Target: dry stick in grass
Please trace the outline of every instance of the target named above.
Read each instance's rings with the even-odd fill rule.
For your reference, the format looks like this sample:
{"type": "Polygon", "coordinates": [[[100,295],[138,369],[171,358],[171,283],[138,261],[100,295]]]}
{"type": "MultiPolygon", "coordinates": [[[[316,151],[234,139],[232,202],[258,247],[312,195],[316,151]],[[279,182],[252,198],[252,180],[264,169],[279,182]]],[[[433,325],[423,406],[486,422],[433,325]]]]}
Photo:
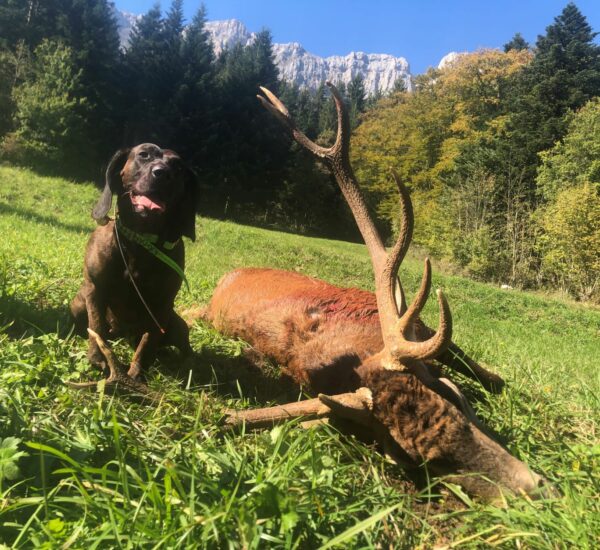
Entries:
{"type": "MultiPolygon", "coordinates": [[[[125,366],[121,363],[107,343],[92,329],[88,328],[88,332],[95,340],[101,352],[106,359],[110,375],[103,381],[106,387],[115,387],[119,386],[124,389],[144,396],[149,399],[156,400],[161,398],[162,394],[153,391],[143,382],[132,379],[127,373],[125,366]]],[[[97,389],[100,382],[96,381],[84,382],[79,383],[67,381],[66,384],[76,389],[97,389]]],[[[140,340],[133,358],[132,363],[139,362],[141,353],[149,337],[149,333],[145,333],[140,340]]]]}

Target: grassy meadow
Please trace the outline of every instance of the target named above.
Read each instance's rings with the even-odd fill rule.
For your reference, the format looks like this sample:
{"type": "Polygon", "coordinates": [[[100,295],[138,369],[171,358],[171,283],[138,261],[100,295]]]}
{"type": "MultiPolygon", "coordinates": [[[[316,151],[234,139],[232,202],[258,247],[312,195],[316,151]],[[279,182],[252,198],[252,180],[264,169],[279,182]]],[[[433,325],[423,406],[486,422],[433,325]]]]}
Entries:
{"type": "MultiPolygon", "coordinates": [[[[86,360],[86,340],[71,336],[67,308],[81,281],[84,246],[94,224],[89,213],[99,193],[95,186],[42,177],[25,170],[4,167],[0,169],[0,549],[9,548],[433,548],[598,548],[600,544],[600,310],[539,295],[499,289],[434,270],[434,284],[446,291],[455,319],[455,341],[485,365],[502,374],[508,387],[501,396],[487,396],[461,379],[479,415],[506,439],[512,452],[554,483],[563,496],[549,500],[510,498],[504,508],[473,501],[458,488],[437,480],[415,485],[407,473],[370,448],[326,425],[303,430],[294,422],[260,433],[230,433],[222,427],[223,409],[250,407],[300,398],[300,390],[277,378],[276,369],[257,374],[241,358],[243,343],[223,338],[209,327],[197,324],[190,331],[195,357],[181,364],[175,351],[165,351],[148,374],[149,386],[165,393],[160,403],[137,402],[125,396],[75,391],[63,383],[97,376],[86,360]]],[[[239,266],[270,266],[292,269],[342,285],[373,288],[370,264],[363,245],[303,237],[201,218],[197,219],[198,242],[186,244],[190,292],[180,291],[178,309],[206,303],[220,276],[239,266]]],[[[420,258],[408,257],[400,272],[408,293],[416,289],[423,268],[420,258]]],[[[431,299],[424,316],[435,327],[437,315],[435,301],[431,299]]],[[[125,361],[133,352],[119,341],[114,347],[125,361]]]]}

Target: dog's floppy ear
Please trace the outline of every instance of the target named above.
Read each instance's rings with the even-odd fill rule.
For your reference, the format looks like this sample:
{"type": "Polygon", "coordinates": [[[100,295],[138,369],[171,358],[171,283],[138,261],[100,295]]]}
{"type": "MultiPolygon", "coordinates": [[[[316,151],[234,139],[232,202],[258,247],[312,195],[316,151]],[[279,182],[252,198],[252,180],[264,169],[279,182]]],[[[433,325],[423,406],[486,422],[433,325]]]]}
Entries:
{"type": "Polygon", "coordinates": [[[183,169],[184,175],[184,193],[181,204],[180,211],[180,234],[189,238],[190,240],[195,241],[196,235],[195,229],[197,201],[198,183],[196,173],[185,165],[183,169]]]}
{"type": "Polygon", "coordinates": [[[113,193],[117,192],[121,182],[119,173],[122,168],[131,149],[127,148],[116,152],[111,159],[105,173],[105,185],[101,196],[92,211],[92,216],[95,221],[101,225],[107,224],[107,220],[106,216],[112,205],[112,197],[113,193]]]}

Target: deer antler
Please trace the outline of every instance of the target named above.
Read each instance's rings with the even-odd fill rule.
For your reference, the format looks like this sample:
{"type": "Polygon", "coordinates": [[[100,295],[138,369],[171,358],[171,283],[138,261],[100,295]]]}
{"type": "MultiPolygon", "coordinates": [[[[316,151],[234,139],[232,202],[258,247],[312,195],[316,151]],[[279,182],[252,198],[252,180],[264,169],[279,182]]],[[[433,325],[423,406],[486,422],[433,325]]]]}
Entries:
{"type": "Polygon", "coordinates": [[[412,205],[408,191],[395,174],[393,175],[399,191],[402,216],[402,223],[398,237],[389,254],[386,250],[369,213],[366,203],[358,185],[349,160],[350,126],[348,114],[338,90],[328,81],[337,111],[338,125],[336,142],[328,148],[317,145],[298,129],[284,104],[271,92],[265,88],[260,88],[266,97],[257,96],[265,108],[277,117],[291,133],[294,140],[328,165],[352,211],[354,217],[369,252],[375,276],[376,295],[385,350],[388,356],[387,363],[389,368],[403,368],[402,361],[412,359],[419,360],[433,358],[443,352],[451,342],[452,324],[450,309],[441,291],[437,291],[440,314],[438,331],[430,338],[419,343],[409,339],[414,331],[412,326],[419,315],[427,299],[431,283],[431,267],[427,258],[420,288],[412,304],[405,310],[402,288],[397,280],[398,271],[411,242],[414,220],[412,205]]]}
{"type": "MultiPolygon", "coordinates": [[[[109,375],[104,381],[106,387],[116,387],[120,386],[128,390],[152,399],[159,399],[161,394],[151,391],[147,385],[141,381],[135,380],[128,375],[126,370],[112,350],[100,336],[100,335],[88,327],[88,332],[96,341],[101,352],[106,359],[109,371],[109,375]]],[[[76,382],[66,381],[67,385],[76,389],[97,389],[99,382],[95,381],[78,383],[76,382]]],[[[145,333],[140,340],[133,358],[132,363],[138,362],[143,349],[149,337],[149,333],[145,333]]]]}
{"type": "Polygon", "coordinates": [[[240,411],[226,410],[226,425],[234,428],[243,425],[250,429],[258,429],[267,427],[296,418],[305,418],[305,420],[324,420],[333,414],[364,425],[370,425],[373,421],[372,412],[372,396],[370,390],[363,387],[354,392],[345,393],[331,396],[321,394],[316,398],[292,403],[257,409],[240,411]]]}

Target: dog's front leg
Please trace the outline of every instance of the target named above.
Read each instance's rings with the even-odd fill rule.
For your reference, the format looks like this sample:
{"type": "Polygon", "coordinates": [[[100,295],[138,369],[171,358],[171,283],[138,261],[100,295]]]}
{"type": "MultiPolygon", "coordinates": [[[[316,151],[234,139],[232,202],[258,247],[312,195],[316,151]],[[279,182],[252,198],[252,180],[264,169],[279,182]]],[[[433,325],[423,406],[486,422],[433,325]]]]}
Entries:
{"type": "Polygon", "coordinates": [[[179,349],[180,353],[184,357],[191,355],[193,351],[190,344],[189,333],[189,328],[186,322],[173,310],[170,315],[168,324],[166,329],[166,333],[163,340],[162,345],[167,346],[173,346],[179,349]]]}
{"type": "MultiPolygon", "coordinates": [[[[107,306],[107,300],[104,293],[92,283],[88,281],[85,296],[85,301],[88,318],[88,326],[103,339],[106,339],[108,334],[108,325],[106,320],[107,306]]],[[[100,368],[106,376],[108,373],[108,367],[105,355],[101,351],[95,338],[89,336],[89,344],[87,356],[91,364],[100,368]]]]}

